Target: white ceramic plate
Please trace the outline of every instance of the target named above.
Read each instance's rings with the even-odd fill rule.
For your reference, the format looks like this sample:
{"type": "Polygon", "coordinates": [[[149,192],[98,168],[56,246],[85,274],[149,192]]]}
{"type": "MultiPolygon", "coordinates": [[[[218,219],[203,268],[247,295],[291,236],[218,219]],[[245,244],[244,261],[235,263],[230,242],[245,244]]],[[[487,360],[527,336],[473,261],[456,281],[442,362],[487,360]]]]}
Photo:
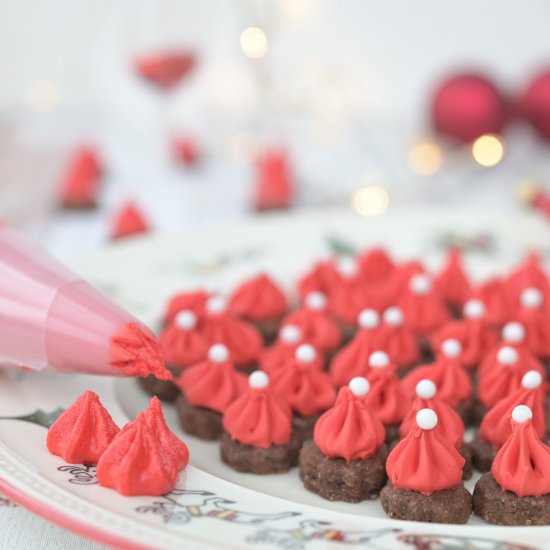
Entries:
{"type": "MultiPolygon", "coordinates": [[[[188,443],[192,460],[174,492],[163,497],[125,497],[97,485],[93,466],[67,465],[47,452],[45,443],[47,415],[71,404],[85,389],[95,390],[120,426],[146,407],[148,399],[138,388],[136,381],[49,373],[0,372],[0,488],[15,500],[47,518],[80,533],[119,547],[152,548],[238,548],[253,546],[289,549],[362,547],[377,548],[452,548],[523,549],[548,547],[550,528],[506,528],[490,526],[475,517],[465,526],[392,521],[385,517],[378,501],[351,504],[328,502],[302,488],[296,470],[284,475],[258,476],[236,473],[221,463],[217,444],[199,441],[180,432],[172,406],[164,406],[167,418],[175,432],[188,443]]],[[[545,254],[550,251],[550,225],[534,217],[492,218],[483,213],[395,212],[367,221],[345,211],[303,212],[251,219],[233,226],[197,230],[195,234],[161,238],[150,237],[113,245],[78,268],[80,272],[149,324],[156,325],[165,301],[173,292],[206,281],[224,291],[261,264],[290,289],[292,280],[331,242],[341,248],[385,244],[398,258],[423,257],[431,267],[441,263],[442,243],[457,239],[470,250],[465,258],[472,273],[478,277],[504,269],[534,247],[545,254]]]]}

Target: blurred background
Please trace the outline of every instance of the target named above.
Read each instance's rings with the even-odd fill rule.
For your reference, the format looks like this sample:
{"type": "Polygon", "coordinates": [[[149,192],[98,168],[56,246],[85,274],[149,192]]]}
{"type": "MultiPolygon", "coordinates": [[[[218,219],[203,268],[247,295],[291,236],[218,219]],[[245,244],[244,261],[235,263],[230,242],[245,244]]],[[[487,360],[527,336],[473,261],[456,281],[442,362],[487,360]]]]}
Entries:
{"type": "Polygon", "coordinates": [[[63,260],[90,252],[114,239],[145,231],[181,231],[283,208],[316,208],[339,205],[355,216],[381,216],[396,206],[458,207],[499,210],[505,215],[530,207],[536,217],[550,212],[545,186],[550,182],[550,0],[464,2],[353,0],[83,0],[74,3],[68,0],[0,0],[0,217],[35,236],[63,260]]]}

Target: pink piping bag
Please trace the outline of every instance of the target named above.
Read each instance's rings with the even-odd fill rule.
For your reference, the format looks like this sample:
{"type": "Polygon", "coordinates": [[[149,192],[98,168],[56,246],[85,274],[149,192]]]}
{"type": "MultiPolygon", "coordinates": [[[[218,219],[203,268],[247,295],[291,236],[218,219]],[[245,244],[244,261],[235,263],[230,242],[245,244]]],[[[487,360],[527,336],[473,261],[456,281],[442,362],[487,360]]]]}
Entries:
{"type": "Polygon", "coordinates": [[[62,371],[119,376],[147,376],[152,374],[161,379],[170,379],[172,374],[165,368],[160,346],[156,338],[147,327],[54,259],[39,247],[6,225],[0,224],[0,365],[39,370],[49,367],[62,371]]]}

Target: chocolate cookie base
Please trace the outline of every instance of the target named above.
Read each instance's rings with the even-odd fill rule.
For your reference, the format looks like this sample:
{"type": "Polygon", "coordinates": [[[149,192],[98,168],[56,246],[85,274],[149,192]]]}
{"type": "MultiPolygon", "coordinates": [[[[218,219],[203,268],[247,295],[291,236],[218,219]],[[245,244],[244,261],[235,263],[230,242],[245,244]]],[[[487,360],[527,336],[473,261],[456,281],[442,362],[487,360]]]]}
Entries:
{"type": "Polygon", "coordinates": [[[462,484],[450,489],[441,490],[428,495],[423,494],[415,491],[398,489],[389,481],[380,494],[382,507],[390,518],[414,521],[461,524],[467,523],[472,511],[472,497],[462,484]]]}
{"type": "Polygon", "coordinates": [[[313,441],[309,441],[302,448],[300,452],[299,467],[300,476],[305,488],[328,500],[337,501],[356,502],[377,498],[387,478],[385,467],[388,452],[386,446],[382,446],[376,454],[369,458],[356,460],[349,462],[342,458],[326,458],[313,441]]]}
{"type": "Polygon", "coordinates": [[[300,434],[294,431],[288,444],[280,445],[273,445],[267,448],[262,448],[249,445],[244,445],[234,440],[226,432],[222,433],[220,450],[222,461],[230,466],[237,471],[258,474],[262,475],[276,473],[282,473],[286,472],[298,464],[298,458],[302,442],[300,434]]]}
{"type": "Polygon", "coordinates": [[[219,438],[223,432],[222,419],[222,415],[219,413],[210,409],[190,405],[182,393],[176,398],[176,407],[181,425],[184,431],[189,434],[205,440],[215,440],[219,438]]]}
{"type": "Polygon", "coordinates": [[[472,458],[472,451],[471,447],[469,443],[464,443],[459,450],[460,454],[465,460],[463,468],[463,475],[462,479],[467,480],[471,478],[473,473],[472,458]]]}
{"type": "Polygon", "coordinates": [[[472,409],[474,405],[474,397],[469,397],[463,401],[458,404],[455,408],[456,411],[460,416],[465,426],[469,426],[471,421],[472,409]]]}
{"type": "Polygon", "coordinates": [[[268,346],[274,343],[277,337],[278,331],[283,317],[273,320],[253,321],[249,320],[259,331],[262,335],[265,346],[268,346]]]}
{"type": "Polygon", "coordinates": [[[491,473],[485,473],[478,481],[475,486],[472,503],[474,513],[489,523],[501,525],[514,526],[550,525],[550,495],[521,497],[510,491],[503,491],[491,473]]]}
{"type": "Polygon", "coordinates": [[[475,468],[482,473],[490,471],[493,462],[498,450],[494,448],[488,443],[482,439],[478,433],[469,445],[471,450],[472,459],[472,463],[475,468]]]}
{"type": "Polygon", "coordinates": [[[313,439],[313,433],[315,424],[321,415],[319,412],[319,414],[315,414],[308,417],[304,417],[294,414],[293,419],[293,426],[294,430],[298,432],[301,436],[303,442],[313,439]]]}
{"type": "Polygon", "coordinates": [[[478,426],[482,423],[483,418],[487,412],[487,408],[477,399],[474,400],[471,410],[470,421],[470,425],[474,426],[478,426]]]}
{"type": "Polygon", "coordinates": [[[146,376],[148,377],[138,379],[140,385],[148,394],[157,396],[160,399],[164,401],[171,402],[175,401],[180,392],[178,386],[173,382],[169,380],[160,380],[152,375],[146,376]]]}
{"type": "Polygon", "coordinates": [[[400,441],[399,430],[400,424],[396,424],[394,425],[386,425],[385,428],[386,436],[385,441],[389,448],[395,446],[395,442],[400,441]]]}

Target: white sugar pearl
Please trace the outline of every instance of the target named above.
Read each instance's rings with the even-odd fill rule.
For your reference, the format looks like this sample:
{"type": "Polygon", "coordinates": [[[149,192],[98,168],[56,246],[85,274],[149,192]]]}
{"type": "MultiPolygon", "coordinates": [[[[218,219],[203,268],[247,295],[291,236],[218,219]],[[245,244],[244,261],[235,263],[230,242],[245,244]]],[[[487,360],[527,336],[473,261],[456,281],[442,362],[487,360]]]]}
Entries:
{"type": "Polygon", "coordinates": [[[459,341],[453,338],[448,338],[443,341],[441,345],[441,352],[448,358],[455,358],[459,357],[462,351],[462,347],[459,341]]]}
{"type": "Polygon", "coordinates": [[[432,409],[425,408],[417,412],[416,418],[416,422],[419,427],[424,430],[432,430],[437,426],[438,420],[437,414],[432,409]]]}
{"type": "Polygon", "coordinates": [[[393,306],[386,309],[383,314],[383,320],[387,325],[396,327],[398,326],[402,326],[404,322],[404,314],[400,307],[393,306]]]}
{"type": "Polygon", "coordinates": [[[426,274],[422,273],[418,273],[411,278],[409,284],[409,288],[412,293],[418,295],[426,295],[431,291],[432,287],[432,282],[430,277],[426,274]]]}
{"type": "Polygon", "coordinates": [[[347,277],[354,277],[358,272],[358,264],[353,258],[349,257],[344,257],[339,260],[337,265],[337,269],[340,275],[347,277]]]}
{"type": "Polygon", "coordinates": [[[197,318],[196,314],[192,311],[188,310],[179,311],[175,317],[174,321],[177,327],[183,330],[191,330],[195,328],[197,324],[197,318]]]}
{"type": "Polygon", "coordinates": [[[390,362],[388,354],[383,351],[375,351],[370,355],[369,360],[369,366],[375,368],[383,368],[389,366],[390,362]]]}
{"type": "Polygon", "coordinates": [[[528,389],[535,389],[541,386],[542,380],[542,376],[538,371],[534,370],[530,370],[523,375],[521,385],[522,383],[523,388],[528,389]]]}
{"type": "Polygon", "coordinates": [[[518,405],[513,409],[512,413],[512,417],[515,422],[519,423],[523,423],[532,418],[532,411],[528,406],[524,405],[518,405]]]}
{"type": "Polygon", "coordinates": [[[476,299],[472,299],[467,301],[464,306],[463,311],[465,317],[471,319],[478,319],[483,317],[486,312],[486,308],[484,303],[480,300],[476,299]]]}
{"type": "Polygon", "coordinates": [[[327,305],[327,299],[324,293],[319,291],[315,291],[307,294],[304,300],[304,303],[307,308],[313,310],[320,311],[325,309],[327,305]]]}
{"type": "Polygon", "coordinates": [[[497,360],[500,364],[505,365],[512,365],[518,362],[518,354],[517,350],[512,347],[508,346],[504,346],[498,351],[497,356],[497,360]]]}
{"type": "Polygon", "coordinates": [[[221,344],[214,344],[209,348],[208,353],[208,357],[210,361],[217,363],[223,363],[229,359],[229,350],[225,345],[221,344]]]}
{"type": "Polygon", "coordinates": [[[302,337],[302,332],[300,328],[295,325],[290,324],[284,326],[281,328],[279,336],[282,341],[288,344],[295,344],[299,342],[302,337]]]}
{"type": "Polygon", "coordinates": [[[526,334],[524,326],[520,323],[516,322],[509,322],[503,327],[501,335],[503,340],[512,343],[520,343],[524,341],[526,334]]]}
{"type": "Polygon", "coordinates": [[[357,397],[361,397],[367,395],[370,389],[370,385],[367,379],[363,377],[355,377],[349,382],[348,386],[351,392],[357,397]]]}
{"type": "Polygon", "coordinates": [[[380,317],[377,311],[373,309],[368,308],[361,311],[358,317],[358,326],[363,329],[373,329],[378,327],[380,323],[380,317]]]}
{"type": "Polygon", "coordinates": [[[316,358],[317,354],[315,349],[312,345],[308,344],[302,344],[295,350],[295,357],[298,361],[302,362],[309,363],[313,362],[316,358]]]}
{"type": "Polygon", "coordinates": [[[248,378],[248,384],[250,388],[261,389],[269,386],[269,377],[265,372],[257,370],[251,373],[248,378]]]}
{"type": "Polygon", "coordinates": [[[537,288],[531,287],[526,289],[521,293],[520,298],[520,303],[523,307],[531,309],[538,309],[543,305],[544,299],[542,292],[537,288]]]}
{"type": "Polygon", "coordinates": [[[417,397],[424,399],[429,399],[433,398],[436,394],[437,390],[435,383],[431,380],[427,379],[423,379],[418,382],[415,389],[417,397]]]}
{"type": "Polygon", "coordinates": [[[216,295],[208,299],[205,306],[206,310],[209,314],[219,314],[225,312],[227,308],[227,303],[226,299],[221,296],[216,295]]]}

